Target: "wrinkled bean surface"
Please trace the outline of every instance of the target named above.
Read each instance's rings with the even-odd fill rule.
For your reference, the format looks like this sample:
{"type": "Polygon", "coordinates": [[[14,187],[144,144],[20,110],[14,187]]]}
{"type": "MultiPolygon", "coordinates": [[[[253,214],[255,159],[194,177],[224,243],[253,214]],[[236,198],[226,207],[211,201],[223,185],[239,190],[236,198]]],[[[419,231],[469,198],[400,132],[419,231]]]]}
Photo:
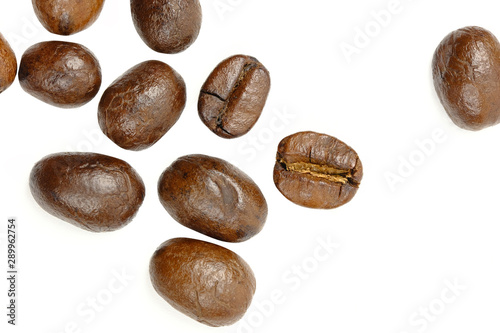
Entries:
{"type": "Polygon", "coordinates": [[[479,130],[500,123],[500,43],[492,33],[480,27],[466,27],[452,32],[443,39],[435,51],[432,64],[434,85],[440,100],[451,120],[460,127],[469,130],[479,130]]]}
{"type": "Polygon", "coordinates": [[[122,148],[132,150],[140,150],[148,148],[158,141],[175,123],[179,118],[184,108],[186,101],[186,89],[184,81],[180,75],[168,65],[159,61],[152,60],[141,63],[128,70],[105,90],[99,104],[98,111],[98,122],[105,135],[122,148]]]}
{"type": "Polygon", "coordinates": [[[111,231],[121,228],[130,222],[136,214],[143,201],[145,194],[145,188],[142,180],[135,170],[127,163],[114,157],[93,153],[60,153],[47,156],[35,164],[30,175],[30,187],[32,195],[38,204],[49,213],[59,218],[83,229],[96,232],[111,231]]]}
{"type": "Polygon", "coordinates": [[[217,327],[233,324],[243,316],[251,303],[256,287],[255,277],[251,269],[243,259],[233,252],[221,246],[198,240],[183,238],[176,238],[165,242],[157,249],[150,261],[150,278],[157,293],[176,309],[190,317],[204,324],[217,327]]]}
{"type": "Polygon", "coordinates": [[[63,108],[73,108],[82,106],[92,100],[98,92],[101,84],[101,69],[98,61],[91,51],[80,44],[58,41],[50,41],[36,44],[27,49],[21,59],[19,71],[19,80],[22,88],[29,94],[46,103],[63,108]]]}
{"type": "Polygon", "coordinates": [[[201,27],[202,19],[202,9],[199,0],[130,0],[133,21],[136,29],[139,35],[146,44],[152,49],[158,52],[171,54],[181,52],[187,49],[197,38],[201,27]]]}
{"type": "Polygon", "coordinates": [[[187,227],[219,240],[231,242],[239,242],[244,241],[252,237],[262,229],[266,219],[268,210],[266,201],[260,189],[250,177],[229,163],[221,159],[204,155],[188,155],[179,158],[166,169],[161,176],[158,183],[158,189],[160,200],[164,207],[175,220],[187,227]]]}
{"type": "Polygon", "coordinates": [[[95,22],[99,16],[103,7],[104,0],[32,0],[35,13],[42,25],[50,32],[61,35],[70,35],[81,31],[87,28],[95,22]]]}
{"type": "Polygon", "coordinates": [[[6,90],[11,85],[14,80],[16,76],[17,70],[17,62],[16,57],[12,49],[7,41],[0,32],[0,93],[6,90]]]}

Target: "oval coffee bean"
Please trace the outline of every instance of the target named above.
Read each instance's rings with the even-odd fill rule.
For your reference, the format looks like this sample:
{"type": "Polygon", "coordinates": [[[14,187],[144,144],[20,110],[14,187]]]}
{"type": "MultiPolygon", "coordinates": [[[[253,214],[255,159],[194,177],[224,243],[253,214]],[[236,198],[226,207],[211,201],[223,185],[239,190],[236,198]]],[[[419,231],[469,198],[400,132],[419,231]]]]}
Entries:
{"type": "Polygon", "coordinates": [[[188,48],[197,38],[201,27],[202,19],[202,9],[199,0],[130,0],[133,21],[136,29],[139,35],[146,44],[152,49],[158,52],[171,54],[181,52],[188,48]]]}
{"type": "Polygon", "coordinates": [[[95,232],[111,231],[119,229],[129,223],[136,214],[143,201],[145,194],[143,181],[133,168],[127,163],[119,159],[104,155],[93,153],[60,153],[47,156],[35,164],[30,175],[30,187],[32,195],[38,204],[49,213],[63,220],[83,229],[95,232]]]}
{"type": "Polygon", "coordinates": [[[206,235],[226,242],[242,242],[252,237],[261,230],[267,217],[268,210],[266,201],[258,186],[244,173],[229,163],[221,159],[204,155],[189,155],[178,158],[163,172],[158,183],[158,191],[161,203],[172,217],[183,225],[206,235]]]}
{"type": "Polygon", "coordinates": [[[12,49],[7,41],[0,32],[0,93],[6,90],[11,85],[14,80],[16,76],[17,70],[17,62],[16,57],[12,49]]]}
{"type": "Polygon", "coordinates": [[[101,12],[105,0],[87,0],[83,1],[79,0],[32,0],[35,13],[41,23],[51,33],[62,35],[70,35],[81,31],[92,25],[97,19],[101,12]]]}
{"type": "Polygon", "coordinates": [[[158,61],[146,61],[135,66],[127,71],[107,88],[100,101],[98,109],[98,118],[99,124],[104,134],[119,146],[125,149],[136,150],[146,149],[158,141],[178,120],[185,106],[186,100],[186,89],[184,81],[178,73],[165,63],[158,61]]]}
{"type": "Polygon", "coordinates": [[[500,45],[498,40],[491,32],[479,27],[466,27],[452,32],[443,39],[435,51],[432,64],[434,84],[438,96],[448,115],[457,126],[469,130],[479,130],[500,123],[500,45]]]}
{"type": "Polygon", "coordinates": [[[251,303],[256,287],[255,277],[249,265],[239,256],[226,248],[210,243],[192,239],[182,238],[178,238],[163,242],[151,258],[149,269],[152,283],[157,293],[176,309],[195,320],[207,325],[216,327],[234,324],[243,316],[251,303]]]}
{"type": "Polygon", "coordinates": [[[255,58],[243,55],[236,55],[222,61],[211,73],[201,89],[198,105],[198,113],[204,124],[213,132],[222,138],[235,138],[246,134],[256,123],[262,112],[270,90],[270,76],[268,70],[255,58]]]}
{"type": "Polygon", "coordinates": [[[27,49],[21,59],[19,71],[19,79],[21,86],[27,93],[48,104],[64,108],[72,108],[79,107],[87,103],[95,97],[101,85],[101,71],[99,63],[90,50],[80,44],[58,41],[50,41],[36,44],[27,49]]]}
{"type": "Polygon", "coordinates": [[[291,201],[299,205],[311,208],[331,209],[342,205],[350,201],[357,191],[362,178],[363,170],[361,162],[356,152],[350,147],[341,141],[328,135],[311,132],[299,132],[285,138],[279,143],[274,170],[274,183],[280,192],[291,201]]]}

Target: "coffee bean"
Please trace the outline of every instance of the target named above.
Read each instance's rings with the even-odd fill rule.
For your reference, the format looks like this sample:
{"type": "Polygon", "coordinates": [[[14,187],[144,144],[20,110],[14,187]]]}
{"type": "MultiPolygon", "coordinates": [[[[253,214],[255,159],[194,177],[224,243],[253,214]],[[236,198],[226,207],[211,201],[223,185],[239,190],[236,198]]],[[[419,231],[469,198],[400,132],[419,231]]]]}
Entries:
{"type": "Polygon", "coordinates": [[[16,57],[12,49],[7,41],[0,32],[0,93],[6,90],[11,85],[14,80],[16,76],[17,70],[17,62],[16,57]]]}
{"type": "Polygon", "coordinates": [[[201,27],[202,19],[202,9],[199,0],[130,0],[133,21],[136,29],[139,35],[146,44],[152,49],[158,52],[171,54],[181,52],[187,49],[197,38],[201,27]]]}
{"type": "Polygon", "coordinates": [[[52,33],[62,35],[70,35],[81,31],[92,25],[98,17],[104,4],[104,0],[87,0],[83,1],[79,0],[33,0],[32,2],[36,16],[45,28],[52,33]]]}
{"type": "Polygon", "coordinates": [[[229,163],[221,159],[204,155],[188,155],[179,158],[163,172],[158,183],[158,191],[161,203],[173,218],[183,225],[206,235],[226,242],[242,242],[252,237],[261,230],[267,217],[268,210],[266,201],[258,186],[244,173],[229,163]]]}
{"type": "Polygon", "coordinates": [[[207,325],[216,327],[230,325],[238,321],[244,314],[251,303],[256,287],[255,277],[249,265],[239,256],[226,248],[210,243],[192,239],[182,238],[175,238],[161,244],[150,260],[149,270],[152,283],[158,294],[177,310],[197,321],[207,325]]]}
{"type": "Polygon", "coordinates": [[[141,63],[130,69],[110,85],[105,91],[100,101],[98,109],[98,118],[99,124],[104,134],[119,146],[125,149],[136,150],[146,149],[158,141],[178,120],[184,108],[186,101],[186,89],[184,81],[178,73],[165,63],[153,60],[141,63]]]}
{"type": "Polygon", "coordinates": [[[469,130],[479,130],[500,123],[500,43],[492,33],[480,27],[466,27],[452,32],[443,39],[435,51],[432,64],[433,76],[435,89],[441,102],[450,118],[457,126],[469,130]]]}
{"type": "Polygon", "coordinates": [[[198,105],[198,113],[204,124],[213,132],[222,138],[235,138],[244,135],[254,126],[261,114],[270,90],[270,76],[268,70],[255,58],[243,55],[236,55],[222,61],[211,73],[201,89],[198,105]]]}
{"type": "Polygon", "coordinates": [[[88,231],[99,232],[116,230],[128,224],[136,214],[143,201],[145,194],[145,189],[141,178],[129,164],[119,159],[104,155],[93,153],[60,153],[47,156],[35,164],[30,175],[30,187],[32,195],[38,204],[49,213],[63,220],[88,231]]]}
{"type": "Polygon", "coordinates": [[[63,108],[72,108],[79,107],[87,103],[95,97],[101,85],[101,69],[98,61],[91,51],[79,44],[59,41],[50,41],[36,44],[27,49],[21,59],[19,71],[19,80],[22,88],[28,93],[46,103],[63,108]]]}
{"type": "Polygon", "coordinates": [[[350,201],[357,191],[362,178],[363,170],[361,162],[356,152],[350,147],[341,141],[328,135],[311,132],[299,132],[285,138],[279,143],[274,170],[274,183],[280,192],[291,201],[299,205],[311,208],[329,209],[338,207],[350,201]]]}

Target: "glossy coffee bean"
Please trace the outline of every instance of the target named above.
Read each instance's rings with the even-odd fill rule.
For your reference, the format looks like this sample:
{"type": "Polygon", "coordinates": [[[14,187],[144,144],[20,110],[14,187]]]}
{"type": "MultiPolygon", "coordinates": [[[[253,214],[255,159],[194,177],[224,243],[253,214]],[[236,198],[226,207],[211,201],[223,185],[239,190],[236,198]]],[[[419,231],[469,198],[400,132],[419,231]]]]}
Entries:
{"type": "Polygon", "coordinates": [[[101,84],[101,69],[98,61],[91,51],[79,44],[59,41],[50,41],[36,44],[27,49],[21,59],[19,71],[19,79],[21,86],[27,93],[48,104],[63,108],[73,108],[82,106],[92,100],[98,92],[101,84]]]}
{"type": "Polygon", "coordinates": [[[256,287],[255,277],[249,265],[239,256],[226,248],[210,243],[192,239],[182,238],[178,238],[163,242],[151,258],[149,269],[152,283],[158,294],[177,310],[197,321],[207,325],[216,327],[230,325],[238,321],[244,314],[251,303],[256,287]]]}
{"type": "Polygon", "coordinates": [[[98,122],[105,135],[122,148],[132,150],[143,150],[153,145],[174,125],[179,118],[184,108],[186,101],[186,89],[184,81],[180,75],[168,65],[159,61],[152,60],[141,63],[130,69],[110,85],[105,91],[100,101],[98,109],[98,122]]]}
{"type": "Polygon", "coordinates": [[[42,25],[51,33],[62,35],[70,35],[81,31],[92,25],[97,19],[103,7],[104,0],[32,0],[35,13],[42,25]]]}
{"type": "Polygon", "coordinates": [[[243,55],[236,55],[222,61],[211,73],[201,89],[198,104],[198,113],[204,124],[213,132],[222,138],[235,138],[244,135],[255,125],[261,114],[267,99],[270,89],[270,76],[268,70],[255,58],[243,55]]]}
{"type": "Polygon", "coordinates": [[[274,183],[280,192],[291,201],[299,205],[311,208],[329,209],[338,207],[350,201],[357,191],[362,178],[363,170],[361,162],[356,152],[350,147],[341,141],[328,135],[311,132],[299,132],[285,138],[279,143],[274,170],[274,183]]]}
{"type": "Polygon", "coordinates": [[[127,163],[119,159],[104,155],[93,153],[60,153],[47,156],[36,163],[31,172],[29,182],[32,195],[38,204],[50,214],[85,230],[96,232],[111,231],[121,228],[130,222],[136,214],[143,201],[145,194],[143,181],[133,168],[127,163]]]}
{"type": "Polygon", "coordinates": [[[261,230],[267,217],[268,210],[266,201],[259,188],[250,177],[229,163],[221,159],[204,155],[188,155],[179,158],[170,165],[162,174],[158,183],[158,191],[161,202],[170,215],[182,225],[219,240],[230,242],[242,242],[252,237],[261,230]]]}
{"type": "Polygon", "coordinates": [[[452,32],[443,39],[435,51],[432,64],[433,76],[435,89],[441,102],[450,118],[457,126],[469,130],[479,130],[500,123],[500,43],[492,33],[480,27],[466,27],[452,32]]]}
{"type": "Polygon", "coordinates": [[[11,85],[14,80],[16,76],[17,70],[17,62],[16,57],[12,49],[7,41],[0,32],[0,93],[6,90],[11,85]]]}
{"type": "Polygon", "coordinates": [[[197,38],[201,27],[202,19],[202,9],[199,0],[130,0],[133,21],[136,29],[139,35],[146,44],[152,49],[158,52],[171,54],[181,52],[187,49],[197,38]]]}

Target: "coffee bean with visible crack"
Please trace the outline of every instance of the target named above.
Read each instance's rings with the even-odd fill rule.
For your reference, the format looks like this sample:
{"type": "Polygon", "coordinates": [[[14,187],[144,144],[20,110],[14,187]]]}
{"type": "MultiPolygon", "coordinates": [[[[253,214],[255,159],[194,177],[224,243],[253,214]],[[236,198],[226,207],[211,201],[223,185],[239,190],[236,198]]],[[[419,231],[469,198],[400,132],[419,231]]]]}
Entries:
{"type": "Polygon", "coordinates": [[[356,152],[350,147],[341,141],[329,135],[312,132],[299,132],[285,138],[279,143],[273,177],[276,187],[289,200],[299,205],[311,208],[331,209],[345,204],[353,198],[359,187],[363,173],[362,164],[356,152]]]}
{"type": "Polygon", "coordinates": [[[167,241],[160,245],[151,258],[149,268],[151,281],[154,288],[160,296],[176,309],[195,320],[204,324],[215,327],[230,325],[241,319],[250,305],[256,288],[256,281],[250,266],[237,254],[223,247],[210,243],[198,240],[185,238],[176,238],[167,241]]]}
{"type": "Polygon", "coordinates": [[[198,106],[198,112],[201,119],[208,128],[217,135],[224,138],[235,138],[246,134],[255,124],[259,118],[265,105],[270,89],[270,76],[268,70],[255,58],[244,55],[235,55],[224,60],[213,70],[202,87],[199,97],[198,106]]]}

